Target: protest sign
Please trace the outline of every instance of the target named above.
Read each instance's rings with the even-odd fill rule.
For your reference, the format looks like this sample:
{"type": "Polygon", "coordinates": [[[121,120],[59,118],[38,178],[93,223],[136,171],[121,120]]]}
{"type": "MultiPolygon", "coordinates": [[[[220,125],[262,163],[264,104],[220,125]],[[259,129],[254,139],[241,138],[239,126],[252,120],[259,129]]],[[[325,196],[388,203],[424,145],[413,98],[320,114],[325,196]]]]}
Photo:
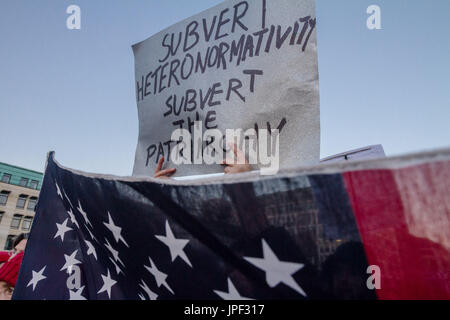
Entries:
{"type": "MultiPolygon", "coordinates": [[[[278,129],[280,166],[285,167],[314,164],[319,162],[320,142],[320,119],[315,8],[313,0],[264,0],[244,1],[230,0],[176,24],[133,46],[135,61],[136,95],[139,120],[139,135],[134,164],[133,175],[152,175],[158,161],[162,157],[168,160],[179,141],[171,138],[175,129],[185,129],[200,137],[202,147],[213,141],[205,139],[201,140],[206,130],[217,129],[225,135],[226,129],[255,129],[256,134],[260,129],[278,129]],[[201,121],[200,132],[193,133],[195,121],[201,121]]],[[[177,165],[169,162],[168,166],[177,168],[177,176],[223,172],[223,168],[218,164],[206,164],[201,162],[177,165]]],[[[220,141],[224,147],[227,143],[220,141]]]]}

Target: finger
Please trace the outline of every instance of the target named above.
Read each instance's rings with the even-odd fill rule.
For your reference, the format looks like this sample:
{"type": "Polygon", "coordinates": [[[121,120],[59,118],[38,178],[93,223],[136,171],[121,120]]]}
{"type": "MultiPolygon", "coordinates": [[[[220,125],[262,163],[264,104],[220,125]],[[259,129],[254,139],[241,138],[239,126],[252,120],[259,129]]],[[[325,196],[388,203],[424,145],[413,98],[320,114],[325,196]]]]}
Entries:
{"type": "Polygon", "coordinates": [[[157,173],[154,177],[156,178],[162,176],[168,175],[169,174],[171,175],[175,173],[176,169],[174,168],[170,168],[168,169],[162,170],[157,173]]]}
{"type": "Polygon", "coordinates": [[[244,164],[248,163],[247,159],[244,153],[241,149],[236,146],[235,147],[235,153],[237,158],[237,162],[240,164],[244,164]]]}
{"type": "Polygon", "coordinates": [[[170,179],[170,177],[174,174],[176,170],[172,171],[174,172],[170,172],[165,175],[163,175],[156,178],[160,179],[170,179]]]}
{"type": "Polygon", "coordinates": [[[161,157],[158,162],[156,168],[154,172],[155,175],[160,171],[164,162],[164,157],[161,157]]]}
{"type": "Polygon", "coordinates": [[[236,144],[237,143],[231,142],[228,143],[229,148],[233,151],[234,155],[237,156],[238,148],[236,144]]]}
{"type": "Polygon", "coordinates": [[[177,170],[174,168],[170,168],[168,169],[162,170],[155,174],[155,177],[163,176],[168,174],[172,174],[177,170]]]}
{"type": "Polygon", "coordinates": [[[229,145],[231,149],[232,149],[236,160],[232,161],[235,163],[240,164],[246,164],[247,162],[245,155],[240,148],[239,149],[236,143],[231,143],[230,141],[229,145]]]}
{"type": "Polygon", "coordinates": [[[221,164],[227,166],[234,166],[236,164],[236,160],[235,159],[231,159],[227,158],[228,159],[223,160],[221,164]]]}
{"type": "Polygon", "coordinates": [[[176,171],[175,167],[171,173],[170,171],[167,175],[166,173],[166,177],[171,177],[176,171]]]}
{"type": "Polygon", "coordinates": [[[221,162],[221,165],[226,165],[224,166],[230,165],[230,159],[227,158],[225,159],[221,162]]]}

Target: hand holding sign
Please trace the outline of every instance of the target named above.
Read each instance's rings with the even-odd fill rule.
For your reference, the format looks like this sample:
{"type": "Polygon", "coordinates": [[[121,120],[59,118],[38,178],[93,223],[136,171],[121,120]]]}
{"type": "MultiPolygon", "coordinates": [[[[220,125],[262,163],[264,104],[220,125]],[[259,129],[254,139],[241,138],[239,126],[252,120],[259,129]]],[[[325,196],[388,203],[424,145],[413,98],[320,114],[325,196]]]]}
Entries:
{"type": "Polygon", "coordinates": [[[173,175],[176,171],[176,168],[172,168],[164,169],[163,171],[162,167],[164,163],[164,157],[162,157],[158,162],[157,166],[154,172],[154,178],[167,179],[173,175]]]}
{"type": "Polygon", "coordinates": [[[229,174],[247,172],[252,170],[252,168],[242,150],[239,149],[235,143],[229,143],[228,145],[231,149],[233,152],[233,157],[232,159],[228,158],[224,160],[222,164],[226,166],[225,167],[224,170],[225,174],[229,174]]]}

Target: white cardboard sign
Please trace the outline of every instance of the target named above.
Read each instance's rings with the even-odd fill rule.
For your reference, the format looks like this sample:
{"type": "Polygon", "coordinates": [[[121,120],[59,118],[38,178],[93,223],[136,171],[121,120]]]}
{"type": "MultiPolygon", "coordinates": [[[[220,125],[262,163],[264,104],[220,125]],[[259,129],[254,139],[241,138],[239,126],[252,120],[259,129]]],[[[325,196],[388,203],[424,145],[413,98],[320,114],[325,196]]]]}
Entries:
{"type": "MultiPolygon", "coordinates": [[[[135,62],[136,93],[139,121],[139,135],[134,164],[133,175],[152,175],[158,161],[163,155],[167,161],[177,141],[171,141],[172,131],[180,128],[192,131],[196,120],[202,121],[203,130],[215,128],[225,133],[225,129],[279,129],[280,166],[285,167],[315,164],[319,162],[320,142],[320,118],[316,26],[314,0],[229,0],[172,26],[133,46],[135,62]]],[[[169,162],[168,167],[177,167],[177,176],[223,172],[221,165],[192,164],[174,165],[169,162]]]]}

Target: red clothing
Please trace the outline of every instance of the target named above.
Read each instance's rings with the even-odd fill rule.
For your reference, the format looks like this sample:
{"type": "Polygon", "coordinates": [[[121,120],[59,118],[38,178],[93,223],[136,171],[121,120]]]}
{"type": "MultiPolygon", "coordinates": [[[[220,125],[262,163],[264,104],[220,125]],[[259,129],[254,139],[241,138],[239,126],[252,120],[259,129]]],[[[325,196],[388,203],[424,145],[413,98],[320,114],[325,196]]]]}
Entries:
{"type": "Polygon", "coordinates": [[[11,252],[7,251],[0,251],[0,263],[3,263],[8,261],[12,254],[11,252]]]}
{"type": "MultiPolygon", "coordinates": [[[[12,256],[10,254],[8,259],[0,268],[0,281],[4,281],[6,282],[13,287],[17,284],[16,283],[21,264],[23,256],[23,252],[22,252],[12,256]]],[[[0,255],[0,261],[2,261],[6,256],[3,252],[0,255]]]]}

